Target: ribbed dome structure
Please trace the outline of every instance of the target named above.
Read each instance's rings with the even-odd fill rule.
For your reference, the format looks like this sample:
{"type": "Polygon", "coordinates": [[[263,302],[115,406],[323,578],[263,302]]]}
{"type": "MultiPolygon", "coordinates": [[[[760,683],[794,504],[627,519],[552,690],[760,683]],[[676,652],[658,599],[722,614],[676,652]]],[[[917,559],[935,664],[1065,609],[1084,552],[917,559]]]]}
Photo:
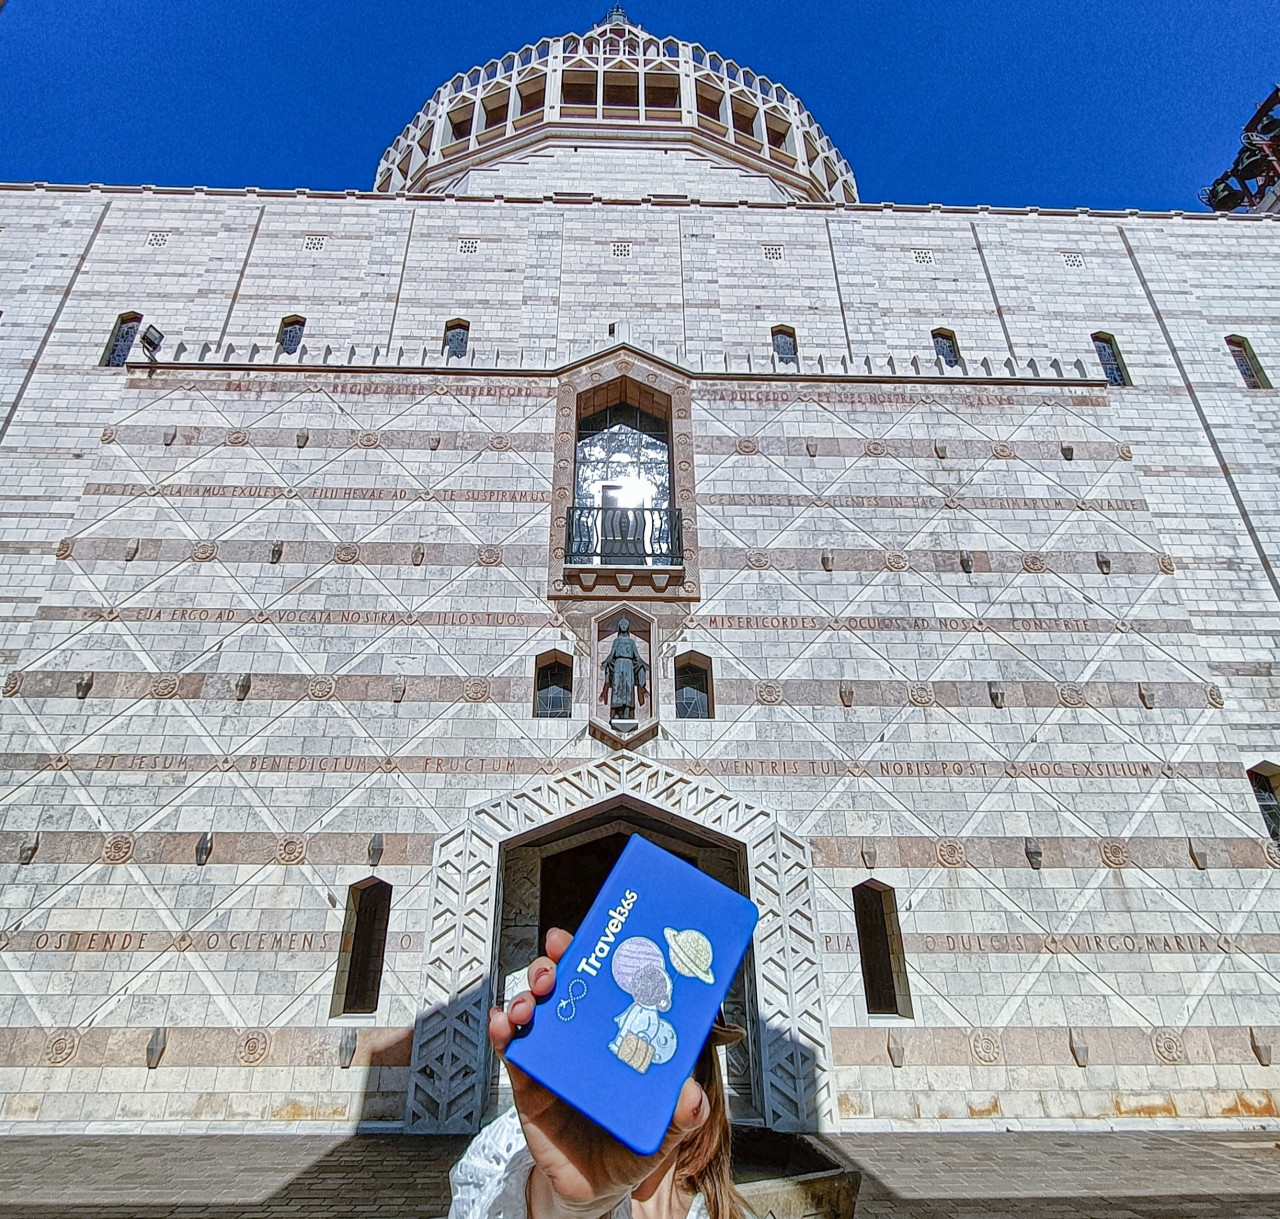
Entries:
{"type": "Polygon", "coordinates": [[[694,43],[650,35],[618,9],[586,34],[548,38],[460,74],[441,86],[382,156],[374,182],[378,192],[545,194],[685,194],[699,197],[858,202],[856,182],[850,166],[799,99],[782,86],[694,43]],[[619,158],[625,148],[636,155],[619,158]]]}

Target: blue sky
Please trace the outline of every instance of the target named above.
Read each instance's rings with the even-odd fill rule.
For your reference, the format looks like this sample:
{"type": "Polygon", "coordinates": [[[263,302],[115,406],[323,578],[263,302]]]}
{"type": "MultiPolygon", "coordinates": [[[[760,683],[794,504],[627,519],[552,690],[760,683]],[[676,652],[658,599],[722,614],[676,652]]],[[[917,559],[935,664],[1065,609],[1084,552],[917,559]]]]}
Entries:
{"type": "MultiPolygon", "coordinates": [[[[865,201],[1197,209],[1196,191],[1229,165],[1241,127],[1280,76],[1280,0],[885,0],[710,3],[635,0],[630,15],[653,33],[697,40],[789,86],[802,98],[852,163],[865,201]]],[[[0,0],[0,180],[368,189],[380,153],[438,85],[456,72],[546,35],[587,28],[604,15],[607,0],[574,3],[390,0],[0,0]]]]}

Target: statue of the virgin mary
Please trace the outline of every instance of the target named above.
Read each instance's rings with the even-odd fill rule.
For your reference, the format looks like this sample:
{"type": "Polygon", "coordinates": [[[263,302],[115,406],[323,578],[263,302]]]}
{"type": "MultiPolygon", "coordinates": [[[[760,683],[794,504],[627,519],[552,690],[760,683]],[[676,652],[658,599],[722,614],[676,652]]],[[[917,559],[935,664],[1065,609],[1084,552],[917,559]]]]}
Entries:
{"type": "Polygon", "coordinates": [[[630,634],[628,618],[623,617],[619,622],[610,652],[604,663],[604,680],[609,692],[610,720],[634,720],[637,703],[642,700],[648,681],[648,666],[641,658],[634,637],[630,634]]]}

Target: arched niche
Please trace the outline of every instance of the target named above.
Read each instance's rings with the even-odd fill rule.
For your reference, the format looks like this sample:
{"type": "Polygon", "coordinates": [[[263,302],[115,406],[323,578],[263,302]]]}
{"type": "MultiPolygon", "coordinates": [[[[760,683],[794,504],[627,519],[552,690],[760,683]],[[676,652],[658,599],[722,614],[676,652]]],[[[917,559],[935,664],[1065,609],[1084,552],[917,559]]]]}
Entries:
{"type": "Polygon", "coordinates": [[[774,1129],[836,1129],[836,1118],[812,865],[807,840],[791,833],[772,811],[745,802],[704,777],[673,770],[652,760],[625,751],[562,774],[541,777],[520,790],[471,811],[463,824],[436,842],[430,876],[419,1015],[415,1024],[405,1120],[407,1133],[467,1133],[479,1127],[497,1084],[487,1037],[487,1012],[504,985],[502,970],[531,945],[513,946],[502,961],[504,886],[527,884],[529,873],[507,867],[508,851],[551,843],[622,820],[658,834],[728,848],[739,861],[741,881],[760,914],[746,977],[754,992],[753,1056],[758,1065],[760,1118],[774,1129]]]}

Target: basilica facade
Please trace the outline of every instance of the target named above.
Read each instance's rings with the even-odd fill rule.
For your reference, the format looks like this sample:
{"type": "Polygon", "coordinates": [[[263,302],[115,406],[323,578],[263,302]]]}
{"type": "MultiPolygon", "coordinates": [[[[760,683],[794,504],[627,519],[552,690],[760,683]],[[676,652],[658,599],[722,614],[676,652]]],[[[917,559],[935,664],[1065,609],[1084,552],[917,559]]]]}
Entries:
{"type": "Polygon", "coordinates": [[[629,833],[641,832],[751,897],[761,922],[726,1006],[749,1034],[725,1059],[736,1119],[786,1130],[1280,1121],[1280,675],[1274,669],[1279,619],[1280,215],[906,206],[862,202],[851,166],[790,89],[697,44],[652,35],[617,11],[593,30],[524,47],[444,83],[382,156],[369,189],[340,192],[29,185],[0,187],[0,673],[0,1130],[474,1130],[503,1104],[504,1084],[483,1032],[549,925],[576,925],[629,833]],[[607,681],[620,634],[631,637],[630,702],[607,681]]]}

